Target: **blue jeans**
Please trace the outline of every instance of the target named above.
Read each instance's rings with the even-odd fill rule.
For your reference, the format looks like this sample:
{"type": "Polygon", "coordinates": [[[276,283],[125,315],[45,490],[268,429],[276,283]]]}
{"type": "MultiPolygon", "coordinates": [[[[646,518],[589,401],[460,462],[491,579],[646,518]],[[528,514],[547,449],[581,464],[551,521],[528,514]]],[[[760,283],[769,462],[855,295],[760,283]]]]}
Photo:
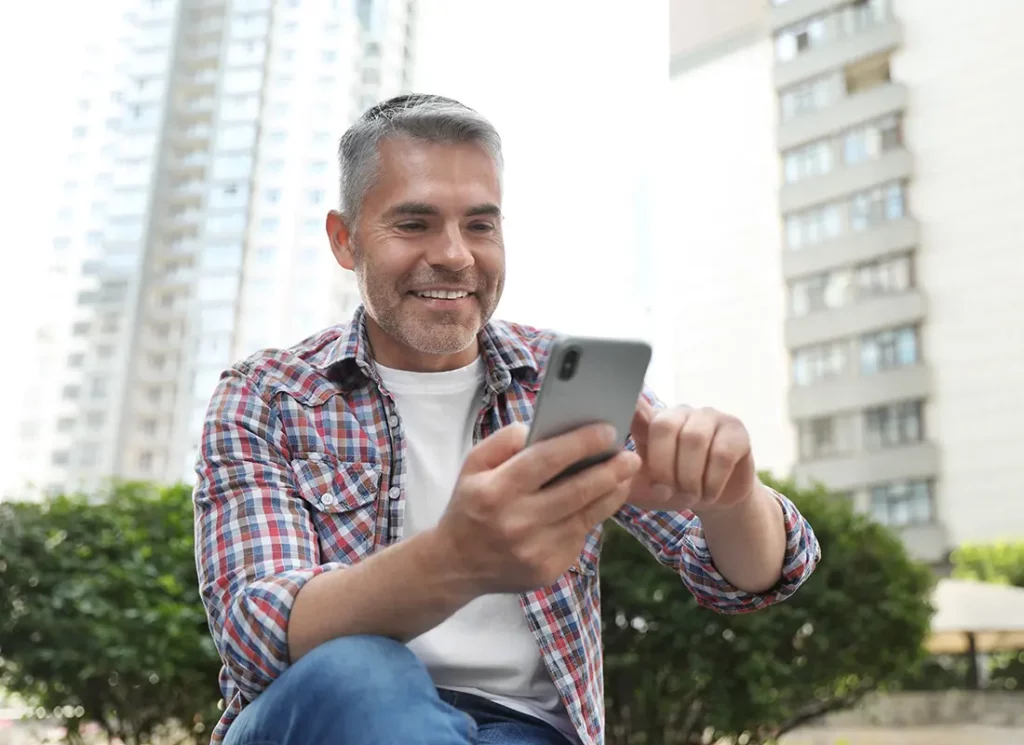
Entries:
{"type": "Polygon", "coordinates": [[[383,637],[356,636],[336,639],[314,649],[289,668],[241,712],[228,731],[224,745],[569,745],[570,740],[546,723],[496,705],[478,697],[436,689],[423,665],[405,645],[383,637]]]}

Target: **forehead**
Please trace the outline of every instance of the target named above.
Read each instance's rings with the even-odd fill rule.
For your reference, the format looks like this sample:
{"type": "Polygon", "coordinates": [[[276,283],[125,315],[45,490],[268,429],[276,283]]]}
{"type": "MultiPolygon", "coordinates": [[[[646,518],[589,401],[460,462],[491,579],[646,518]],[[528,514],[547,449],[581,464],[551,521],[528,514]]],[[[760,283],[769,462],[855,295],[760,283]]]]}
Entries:
{"type": "Polygon", "coordinates": [[[397,202],[415,202],[429,204],[443,211],[449,210],[460,211],[468,205],[500,204],[500,180],[497,167],[492,157],[483,147],[475,143],[440,143],[419,141],[406,138],[385,139],[380,145],[377,180],[366,195],[364,207],[371,211],[384,211],[397,202]]]}

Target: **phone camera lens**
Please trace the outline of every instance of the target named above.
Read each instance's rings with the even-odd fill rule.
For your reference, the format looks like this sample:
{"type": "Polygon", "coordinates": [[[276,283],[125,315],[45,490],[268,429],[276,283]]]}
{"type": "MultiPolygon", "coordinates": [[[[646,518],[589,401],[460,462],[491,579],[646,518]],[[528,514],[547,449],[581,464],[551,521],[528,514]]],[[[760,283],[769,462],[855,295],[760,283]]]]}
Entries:
{"type": "Polygon", "coordinates": [[[568,380],[573,377],[577,369],[580,356],[580,351],[575,348],[571,348],[563,355],[559,369],[559,379],[564,380],[568,380]]]}

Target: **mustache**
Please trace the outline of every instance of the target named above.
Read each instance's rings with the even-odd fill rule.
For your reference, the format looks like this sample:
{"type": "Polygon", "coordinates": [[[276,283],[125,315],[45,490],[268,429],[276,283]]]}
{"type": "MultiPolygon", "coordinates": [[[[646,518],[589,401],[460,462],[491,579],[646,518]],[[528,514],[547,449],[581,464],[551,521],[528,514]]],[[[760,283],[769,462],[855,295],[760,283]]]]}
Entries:
{"type": "Polygon", "coordinates": [[[471,290],[479,288],[484,285],[477,273],[471,270],[465,270],[456,272],[439,269],[427,274],[417,275],[410,278],[407,284],[413,287],[419,287],[431,285],[448,285],[471,290]]]}

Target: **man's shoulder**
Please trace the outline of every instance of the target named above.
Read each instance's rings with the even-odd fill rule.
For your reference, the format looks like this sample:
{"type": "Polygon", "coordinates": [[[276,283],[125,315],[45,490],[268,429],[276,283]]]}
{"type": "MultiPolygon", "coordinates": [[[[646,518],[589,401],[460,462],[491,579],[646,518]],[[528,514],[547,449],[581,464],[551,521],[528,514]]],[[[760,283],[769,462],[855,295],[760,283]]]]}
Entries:
{"type": "Polygon", "coordinates": [[[299,398],[308,398],[320,392],[329,392],[332,388],[326,378],[326,369],[331,363],[331,356],[336,350],[340,339],[347,336],[350,324],[344,323],[323,330],[289,347],[272,347],[259,350],[233,365],[231,371],[243,377],[254,390],[269,399],[284,389],[299,398]]]}
{"type": "Polygon", "coordinates": [[[498,341],[528,354],[538,369],[543,368],[550,354],[554,341],[561,335],[557,332],[552,330],[506,320],[492,320],[490,325],[494,334],[498,341]]]}

